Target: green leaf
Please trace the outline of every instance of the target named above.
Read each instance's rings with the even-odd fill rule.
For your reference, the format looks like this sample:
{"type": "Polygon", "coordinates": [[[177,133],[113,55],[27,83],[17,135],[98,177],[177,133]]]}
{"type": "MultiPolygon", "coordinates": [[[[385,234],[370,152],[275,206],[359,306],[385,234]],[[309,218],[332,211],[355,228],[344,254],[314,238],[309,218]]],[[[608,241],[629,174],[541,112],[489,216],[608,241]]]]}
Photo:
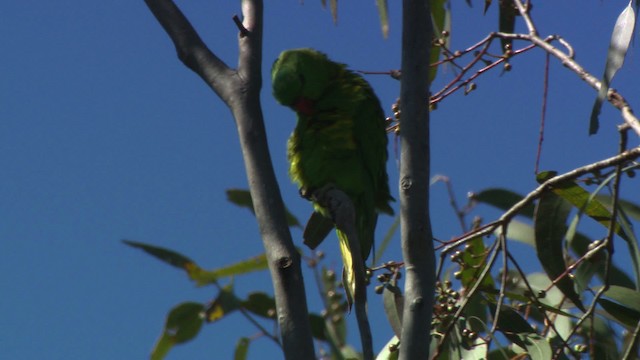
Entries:
{"type": "Polygon", "coordinates": [[[599,122],[598,117],[601,111],[602,103],[606,100],[608,91],[612,80],[616,73],[622,66],[633,35],[636,21],[635,12],[632,6],[633,0],[630,0],[627,6],[621,13],[616,21],[612,34],[607,55],[604,73],[598,95],[593,106],[590,119],[589,136],[597,133],[599,126],[599,122]]]}
{"type": "MultiPolygon", "coordinates": [[[[596,221],[608,229],[611,222],[611,214],[602,203],[592,198],[591,194],[572,181],[568,180],[561,183],[555,184],[551,189],[556,195],[560,196],[569,202],[580,211],[596,221]]],[[[556,176],[557,173],[553,171],[546,171],[538,174],[537,181],[541,184],[550,179],[556,176]]],[[[615,233],[627,241],[628,237],[622,230],[619,225],[615,225],[615,233]]]]}
{"type": "MultiPolygon", "coordinates": [[[[496,188],[490,188],[471,195],[471,199],[481,203],[484,203],[506,211],[524,198],[519,194],[506,189],[496,188]]],[[[534,210],[534,206],[531,203],[522,209],[519,214],[533,219],[534,210]]]]}
{"type": "Polygon", "coordinates": [[[251,340],[249,338],[245,337],[241,337],[238,341],[236,345],[234,356],[234,360],[243,360],[247,359],[249,345],[251,340]]]}
{"type": "MultiPolygon", "coordinates": [[[[255,215],[252,199],[251,195],[249,191],[244,189],[227,189],[226,192],[228,201],[240,207],[247,208],[255,215]]],[[[291,227],[302,227],[298,220],[289,210],[285,208],[287,224],[291,227]]]]}
{"type": "Polygon", "coordinates": [[[376,0],[376,4],[377,6],[380,19],[380,23],[383,36],[386,39],[388,36],[389,28],[388,9],[388,5],[386,0],[376,0]]]}
{"type": "Polygon", "coordinates": [[[255,292],[250,294],[246,300],[242,302],[242,307],[247,310],[255,314],[265,318],[272,319],[274,318],[276,306],[274,298],[264,293],[260,292],[255,292]]]}
{"type": "MultiPolygon", "coordinates": [[[[533,226],[524,223],[516,220],[512,220],[508,225],[506,237],[511,240],[515,241],[532,246],[535,246],[535,231],[533,226]]],[[[503,230],[501,226],[495,230],[495,235],[500,236],[503,230]]]]}
{"type": "MultiPolygon", "coordinates": [[[[640,206],[637,204],[628,200],[623,199],[619,199],[618,202],[620,209],[622,209],[626,215],[635,220],[640,221],[640,206]]],[[[599,194],[594,197],[604,205],[611,211],[612,209],[613,197],[610,195],[603,194],[599,194]]]]}
{"type": "Polygon", "coordinates": [[[205,319],[211,323],[218,321],[229,314],[240,308],[242,302],[235,296],[231,285],[223,287],[214,301],[207,305],[205,312],[205,319]]]}
{"type": "Polygon", "coordinates": [[[394,220],[394,221],[385,234],[380,244],[375,252],[375,256],[372,259],[372,263],[371,267],[376,266],[378,262],[382,259],[383,255],[387,248],[393,239],[396,232],[399,227],[400,223],[400,217],[401,216],[397,215],[394,220]]]}
{"type": "Polygon", "coordinates": [[[257,256],[244,260],[216,269],[207,271],[197,267],[189,268],[188,271],[190,278],[195,281],[198,286],[203,286],[212,283],[214,283],[221,278],[230,277],[268,269],[268,263],[265,253],[257,256]]]}
{"type": "Polygon", "coordinates": [[[165,323],[163,334],[152,350],[151,359],[163,359],[164,357],[174,345],[186,342],[194,338],[199,332],[203,323],[203,313],[204,307],[201,303],[187,302],[174,307],[170,312],[165,323]]]}
{"type": "Polygon", "coordinates": [[[183,255],[168,249],[154,246],[139,242],[128,240],[122,240],[125,244],[132,247],[141,249],[147,253],[175,267],[181,268],[186,270],[190,265],[195,263],[190,259],[183,255]]]}
{"type": "Polygon", "coordinates": [[[542,195],[537,204],[534,221],[537,255],[543,268],[551,280],[556,281],[556,285],[580,310],[585,310],[577,293],[576,293],[572,279],[568,276],[559,277],[566,271],[566,265],[564,259],[563,240],[567,230],[566,220],[572,207],[567,201],[551,192],[547,192],[542,195]]]}
{"type": "Polygon", "coordinates": [[[390,325],[397,338],[400,338],[402,329],[403,297],[400,289],[396,286],[391,284],[384,285],[383,294],[383,300],[384,310],[390,325]]]}
{"type": "MultiPolygon", "coordinates": [[[[524,344],[523,348],[526,349],[526,352],[531,360],[547,360],[553,358],[553,351],[550,344],[548,340],[541,336],[537,334],[520,334],[518,335],[520,342],[524,344]]],[[[517,349],[515,353],[518,353],[517,349]]]]}
{"type": "MultiPolygon", "coordinates": [[[[443,38],[445,47],[449,48],[451,36],[451,17],[449,0],[432,0],[430,7],[434,33],[434,37],[439,38],[443,36],[442,34],[446,31],[449,35],[443,38]]],[[[434,64],[438,62],[442,51],[442,46],[432,46],[430,52],[430,64],[434,64]]],[[[429,80],[431,83],[435,79],[439,65],[430,67],[429,80]]]]}
{"type": "MultiPolygon", "coordinates": [[[[536,332],[531,326],[527,320],[526,320],[518,313],[510,307],[503,304],[500,309],[498,317],[497,330],[504,334],[508,339],[523,348],[526,348],[526,343],[517,335],[522,334],[531,334],[536,332]]],[[[497,308],[496,304],[490,302],[489,305],[491,312],[495,314],[497,308]]]]}
{"type": "Polygon", "coordinates": [[[494,288],[494,282],[488,271],[483,279],[479,279],[486,261],[487,254],[482,237],[478,237],[469,241],[462,252],[461,261],[461,268],[460,281],[465,288],[471,288],[478,281],[482,281],[480,288],[484,290],[494,288]]]}
{"type": "Polygon", "coordinates": [[[640,313],[640,292],[634,289],[627,288],[618,286],[610,286],[607,290],[603,295],[608,298],[617,302],[639,313],[640,313]]]}
{"type": "Polygon", "coordinates": [[[593,334],[593,339],[591,343],[593,347],[594,353],[592,359],[620,359],[621,357],[618,351],[618,346],[616,342],[616,337],[610,335],[614,333],[614,329],[610,325],[610,323],[601,317],[596,316],[589,322],[584,322],[581,327],[581,330],[586,334],[593,334]]]}
{"type": "Polygon", "coordinates": [[[612,301],[602,298],[597,301],[607,313],[614,319],[623,325],[629,328],[633,328],[637,325],[640,320],[640,313],[629,308],[612,301]]]}

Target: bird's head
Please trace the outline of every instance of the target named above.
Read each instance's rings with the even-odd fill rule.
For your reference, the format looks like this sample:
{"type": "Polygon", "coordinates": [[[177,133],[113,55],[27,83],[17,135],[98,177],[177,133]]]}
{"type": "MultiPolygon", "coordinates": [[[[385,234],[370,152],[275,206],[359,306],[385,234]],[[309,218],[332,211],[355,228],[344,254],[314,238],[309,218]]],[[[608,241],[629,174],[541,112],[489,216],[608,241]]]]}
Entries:
{"type": "Polygon", "coordinates": [[[273,65],[271,74],[272,80],[273,94],[277,101],[283,105],[291,107],[295,110],[300,112],[304,112],[318,99],[319,99],[329,84],[331,72],[331,62],[326,55],[315,50],[306,48],[304,49],[295,49],[282,52],[273,65]]]}

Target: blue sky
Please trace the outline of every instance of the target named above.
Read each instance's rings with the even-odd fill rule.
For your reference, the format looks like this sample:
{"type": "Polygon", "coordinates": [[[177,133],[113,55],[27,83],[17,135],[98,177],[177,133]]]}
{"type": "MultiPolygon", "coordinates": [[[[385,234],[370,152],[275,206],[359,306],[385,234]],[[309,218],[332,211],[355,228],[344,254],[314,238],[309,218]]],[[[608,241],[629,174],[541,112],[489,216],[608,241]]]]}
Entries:
{"type": "MultiPolygon", "coordinates": [[[[256,222],[248,211],[226,203],[224,189],[247,187],[233,119],[228,109],[202,81],[179,62],[171,42],[141,0],[97,2],[66,0],[55,2],[25,0],[5,3],[0,20],[0,46],[4,49],[0,69],[0,285],[0,358],[22,359],[145,359],[162,328],[166,311],[182,301],[208,301],[216,295],[214,288],[195,288],[181,272],[119,242],[125,238],[175,249],[210,269],[262,253],[256,222]]],[[[501,186],[523,193],[535,186],[533,173],[540,115],[544,54],[536,50],[512,60],[513,70],[501,76],[497,70],[477,79],[478,89],[470,95],[454,94],[432,112],[432,173],[451,177],[459,202],[463,203],[467,192],[501,186]]],[[[287,48],[314,47],[357,70],[382,71],[399,68],[400,8],[392,1],[390,39],[382,39],[374,2],[356,5],[341,1],[337,26],[318,1],[272,1],[265,5],[264,70],[266,75],[279,52],[287,48]]],[[[613,155],[618,147],[615,126],[622,121],[617,112],[605,104],[599,135],[587,137],[588,119],[595,92],[557,62],[552,61],[547,123],[541,168],[563,171],[613,155]]],[[[575,47],[578,62],[598,77],[602,72],[611,29],[626,1],[535,2],[534,15],[541,34],[561,34],[575,47]]],[[[233,67],[237,60],[236,29],[230,17],[240,13],[239,2],[178,2],[212,50],[233,67]]],[[[288,179],[285,142],[295,123],[293,112],[274,103],[268,78],[264,78],[263,107],[273,161],[287,206],[303,221],[311,210],[288,179]]],[[[230,359],[236,339],[257,333],[242,317],[234,316],[204,328],[197,340],[173,350],[168,359],[230,359]]],[[[453,5],[453,48],[465,48],[496,28],[496,8],[483,17],[481,0],[471,9],[458,0],[453,5]]],[[[443,185],[433,185],[432,208],[435,236],[445,240],[460,233],[443,185]]],[[[640,104],[638,51],[634,47],[613,84],[638,111],[640,104]]],[[[385,76],[368,76],[388,114],[398,94],[399,83],[385,76]]],[[[267,273],[235,279],[238,295],[255,290],[272,292],[267,273]]],[[[251,344],[250,359],[280,359],[282,354],[265,338],[251,344]]],[[[392,333],[381,316],[373,322],[374,338],[379,349],[392,333]]],[[[397,194],[397,162],[391,140],[389,168],[392,191],[397,194]]],[[[334,241],[322,245],[328,254],[327,265],[340,267],[334,241]]],[[[628,198],[640,203],[640,191],[635,183],[624,183],[628,198]]],[[[397,237],[385,259],[400,260],[397,237]]],[[[434,89],[448,81],[453,73],[440,71],[434,89]]],[[[311,273],[305,273],[309,295],[315,297],[311,273]]],[[[385,217],[378,223],[381,234],[393,219],[385,217]]],[[[378,302],[372,300],[370,312],[382,315],[378,302]]],[[[486,221],[498,213],[482,207],[486,221]]],[[[318,300],[310,300],[313,311],[320,311],[318,300]]],[[[302,234],[294,229],[293,238],[299,242],[302,234]]],[[[637,137],[631,136],[630,145],[638,145],[637,137]]]]}

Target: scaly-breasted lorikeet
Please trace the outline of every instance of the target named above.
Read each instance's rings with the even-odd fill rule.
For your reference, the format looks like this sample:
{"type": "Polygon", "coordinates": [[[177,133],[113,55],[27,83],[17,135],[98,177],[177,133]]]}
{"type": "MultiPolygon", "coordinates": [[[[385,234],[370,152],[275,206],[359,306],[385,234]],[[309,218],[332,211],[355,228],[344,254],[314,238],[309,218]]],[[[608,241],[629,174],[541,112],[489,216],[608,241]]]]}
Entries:
{"type": "MultiPolygon", "coordinates": [[[[369,84],[359,75],[347,69],[345,65],[331,61],[326,55],[312,49],[295,49],[282,52],[274,64],[271,72],[274,96],[278,102],[293,109],[297,115],[297,124],[288,141],[288,157],[290,164],[290,176],[304,195],[331,185],[348,195],[355,208],[357,234],[364,261],[368,257],[372,247],[378,212],[394,213],[388,202],[394,201],[390,194],[386,166],[388,141],[385,129],[385,117],[379,101],[369,84]]],[[[345,289],[353,296],[355,288],[354,270],[346,235],[337,229],[345,270],[345,289]]],[[[328,210],[314,202],[315,211],[329,218],[328,210]]]]}

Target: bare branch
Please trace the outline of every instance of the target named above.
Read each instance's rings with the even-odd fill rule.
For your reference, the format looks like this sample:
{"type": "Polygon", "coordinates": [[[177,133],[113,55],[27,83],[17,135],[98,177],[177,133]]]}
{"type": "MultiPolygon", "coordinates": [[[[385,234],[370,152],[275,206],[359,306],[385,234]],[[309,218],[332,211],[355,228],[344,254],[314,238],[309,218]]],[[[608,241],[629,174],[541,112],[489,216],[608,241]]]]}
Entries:
{"type": "Polygon", "coordinates": [[[411,0],[403,0],[403,7],[401,99],[402,113],[400,131],[401,146],[400,195],[402,250],[406,269],[405,294],[400,351],[400,359],[425,359],[429,358],[430,334],[435,288],[435,257],[429,209],[429,180],[430,175],[429,142],[429,110],[428,106],[429,90],[429,58],[433,33],[429,1],[411,0]]]}
{"type": "Polygon", "coordinates": [[[145,0],[147,5],[173,41],[180,59],[206,82],[230,108],[235,118],[256,217],[265,248],[274,287],[277,314],[285,357],[289,359],[311,359],[315,357],[302,278],[300,257],[294,246],[286,221],[284,206],[276,180],[268,148],[259,95],[261,86],[262,21],[263,5],[261,0],[243,0],[242,5],[244,19],[243,26],[247,32],[239,36],[239,63],[237,71],[230,68],[208,49],[184,15],[171,0],[145,0]]]}

